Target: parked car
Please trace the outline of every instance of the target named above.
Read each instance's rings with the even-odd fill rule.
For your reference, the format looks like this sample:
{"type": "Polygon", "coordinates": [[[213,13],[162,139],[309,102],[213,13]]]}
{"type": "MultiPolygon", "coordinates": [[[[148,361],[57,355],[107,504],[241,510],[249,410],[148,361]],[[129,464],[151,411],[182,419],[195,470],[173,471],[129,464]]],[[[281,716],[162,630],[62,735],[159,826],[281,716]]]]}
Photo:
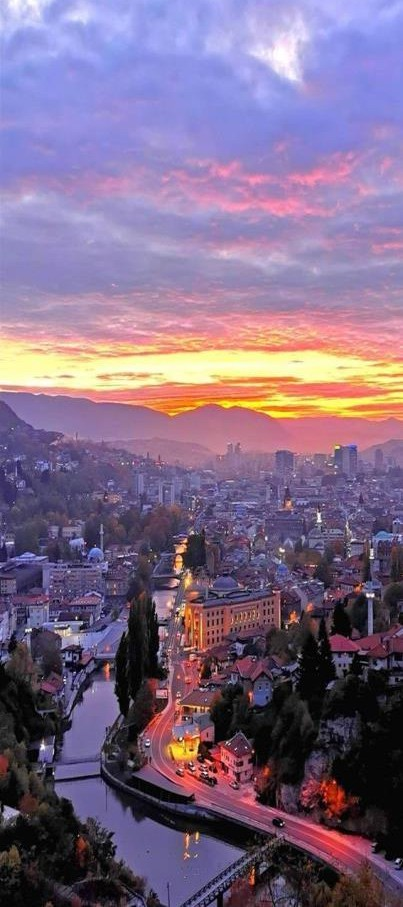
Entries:
{"type": "Polygon", "coordinates": [[[274,817],[272,821],[272,824],[277,827],[281,828],[285,826],[285,822],[282,818],[278,817],[274,817]]]}
{"type": "Polygon", "coordinates": [[[396,869],[400,870],[403,869],[403,858],[399,857],[394,860],[394,864],[395,868],[396,869]]]}
{"type": "Polygon", "coordinates": [[[203,755],[199,754],[198,753],[197,758],[198,762],[200,763],[204,763],[205,760],[203,755]]]}
{"type": "Polygon", "coordinates": [[[381,847],[379,842],[377,841],[373,841],[371,844],[371,849],[373,853],[377,853],[380,851],[381,847]]]}
{"type": "Polygon", "coordinates": [[[151,740],[149,738],[145,738],[144,741],[144,746],[148,748],[149,747],[151,746],[151,740]]]}
{"type": "Polygon", "coordinates": [[[240,786],[238,782],[234,780],[235,781],[231,781],[229,784],[230,787],[235,790],[239,790],[240,788],[240,786]]]}
{"type": "Polygon", "coordinates": [[[185,776],[184,775],[184,769],[182,767],[178,767],[176,770],[176,774],[181,777],[185,776]]]}

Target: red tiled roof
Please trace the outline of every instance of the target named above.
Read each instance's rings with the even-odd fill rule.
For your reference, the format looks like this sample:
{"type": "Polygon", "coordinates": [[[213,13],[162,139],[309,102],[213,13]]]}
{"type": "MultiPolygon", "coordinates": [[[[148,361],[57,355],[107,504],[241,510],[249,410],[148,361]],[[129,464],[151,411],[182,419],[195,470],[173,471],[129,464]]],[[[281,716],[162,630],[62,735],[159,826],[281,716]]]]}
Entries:
{"type": "Polygon", "coordinates": [[[221,744],[221,748],[227,750],[237,757],[241,757],[243,756],[250,755],[252,751],[252,747],[248,740],[242,732],[237,732],[231,739],[221,744]]]}
{"type": "Polygon", "coordinates": [[[360,647],[357,643],[354,642],[350,639],[339,634],[334,635],[329,637],[330,647],[331,645],[331,651],[335,653],[344,652],[349,652],[354,653],[359,651],[360,647]]]}

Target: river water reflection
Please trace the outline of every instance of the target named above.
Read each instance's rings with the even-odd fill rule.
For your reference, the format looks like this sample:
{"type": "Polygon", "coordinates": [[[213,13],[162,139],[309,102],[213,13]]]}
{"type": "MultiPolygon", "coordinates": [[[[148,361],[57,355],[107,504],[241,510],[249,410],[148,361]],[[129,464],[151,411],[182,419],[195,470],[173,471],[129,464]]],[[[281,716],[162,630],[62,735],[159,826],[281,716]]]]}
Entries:
{"type": "MultiPolygon", "coordinates": [[[[175,907],[238,857],[240,849],[207,835],[195,825],[181,823],[173,828],[144,813],[141,803],[110,788],[100,778],[56,784],[57,794],[70,798],[78,815],[84,819],[89,816],[95,817],[114,834],[118,857],[124,859],[133,871],[146,877],[149,884],[157,893],[163,903],[168,901],[167,886],[169,882],[171,906],[175,907]]],[[[117,707],[114,691],[114,680],[105,667],[102,672],[95,675],[73,712],[71,728],[64,735],[62,754],[64,758],[85,757],[98,752],[107,728],[116,719],[117,707]]],[[[161,614],[176,593],[172,591],[158,593],[157,607],[161,614]]]]}

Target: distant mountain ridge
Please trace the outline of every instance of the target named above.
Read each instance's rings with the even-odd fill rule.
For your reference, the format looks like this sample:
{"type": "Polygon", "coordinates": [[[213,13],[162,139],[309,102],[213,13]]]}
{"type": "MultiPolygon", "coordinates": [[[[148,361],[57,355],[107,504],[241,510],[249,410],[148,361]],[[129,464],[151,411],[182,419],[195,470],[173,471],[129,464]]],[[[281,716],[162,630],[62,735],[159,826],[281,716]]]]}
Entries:
{"type": "Polygon", "coordinates": [[[381,449],[385,459],[390,458],[396,461],[397,466],[403,466],[403,440],[395,439],[391,439],[383,443],[373,445],[363,451],[363,455],[368,461],[373,462],[375,461],[375,451],[381,449]]]}
{"type": "Polygon", "coordinates": [[[244,450],[266,451],[287,448],[296,452],[330,452],[336,443],[355,443],[362,449],[385,442],[392,438],[403,441],[403,421],[393,418],[381,421],[328,416],[308,417],[278,420],[263,413],[237,406],[226,408],[213,403],[172,416],[144,406],[105,402],[95,402],[85,398],[16,392],[0,392],[0,399],[9,405],[19,417],[32,423],[39,428],[63,433],[74,437],[77,432],[79,439],[125,443],[156,438],[200,445],[216,453],[224,453],[228,443],[239,442],[244,450]]]}
{"type": "Polygon", "coordinates": [[[60,432],[37,429],[19,417],[9,405],[0,399],[0,444],[2,451],[3,458],[6,460],[8,455],[21,454],[34,450],[38,456],[42,454],[46,455],[50,444],[62,435],[60,432]]]}

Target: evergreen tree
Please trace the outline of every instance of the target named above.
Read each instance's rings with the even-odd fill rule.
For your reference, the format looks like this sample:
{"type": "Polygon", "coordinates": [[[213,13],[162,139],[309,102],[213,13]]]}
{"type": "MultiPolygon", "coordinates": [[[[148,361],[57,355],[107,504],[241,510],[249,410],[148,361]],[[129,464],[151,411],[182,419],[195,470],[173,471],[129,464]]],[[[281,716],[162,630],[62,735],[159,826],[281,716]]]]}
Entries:
{"type": "Polygon", "coordinates": [[[319,580],[319,581],[323,582],[325,588],[329,588],[332,583],[332,575],[328,558],[324,555],[315,569],[314,574],[314,578],[319,580]]]}
{"type": "Polygon", "coordinates": [[[325,619],[322,617],[319,625],[318,638],[318,653],[319,657],[318,668],[318,680],[320,690],[323,696],[328,684],[336,678],[336,673],[326,627],[325,619]]]}
{"type": "Polygon", "coordinates": [[[371,577],[371,568],[369,555],[368,550],[365,550],[363,555],[361,573],[361,578],[363,583],[370,581],[371,577]]]}
{"type": "Polygon", "coordinates": [[[127,634],[123,633],[116,653],[115,666],[115,694],[118,700],[120,711],[125,718],[128,712],[130,702],[128,678],[128,643],[127,634]]]}
{"type": "Polygon", "coordinates": [[[391,556],[390,575],[390,579],[392,583],[397,583],[403,579],[403,546],[397,545],[392,548],[391,556]]]}
{"type": "Polygon", "coordinates": [[[146,671],[148,677],[156,678],[159,674],[159,670],[158,655],[160,642],[159,637],[159,629],[158,616],[156,610],[155,603],[150,596],[146,601],[146,612],[147,634],[148,649],[146,671]]]}
{"type": "Polygon", "coordinates": [[[310,632],[302,648],[299,658],[297,689],[302,699],[309,703],[313,701],[317,698],[319,686],[319,654],[318,645],[314,636],[310,632]]]}
{"type": "Polygon", "coordinates": [[[350,638],[352,630],[351,626],[351,622],[343,604],[341,602],[337,602],[334,609],[331,630],[331,635],[341,635],[350,638]]]}
{"type": "Polygon", "coordinates": [[[144,679],[148,655],[147,634],[147,629],[144,606],[144,597],[138,599],[133,601],[130,607],[128,623],[128,671],[129,689],[132,700],[134,699],[144,679]]]}
{"type": "Polygon", "coordinates": [[[352,660],[350,668],[349,673],[356,677],[360,677],[363,673],[363,669],[361,661],[357,651],[355,652],[352,660]]]}
{"type": "Polygon", "coordinates": [[[185,568],[192,570],[205,566],[206,562],[206,554],[205,533],[203,529],[200,534],[195,533],[188,536],[186,548],[183,555],[183,563],[185,568]]]}

